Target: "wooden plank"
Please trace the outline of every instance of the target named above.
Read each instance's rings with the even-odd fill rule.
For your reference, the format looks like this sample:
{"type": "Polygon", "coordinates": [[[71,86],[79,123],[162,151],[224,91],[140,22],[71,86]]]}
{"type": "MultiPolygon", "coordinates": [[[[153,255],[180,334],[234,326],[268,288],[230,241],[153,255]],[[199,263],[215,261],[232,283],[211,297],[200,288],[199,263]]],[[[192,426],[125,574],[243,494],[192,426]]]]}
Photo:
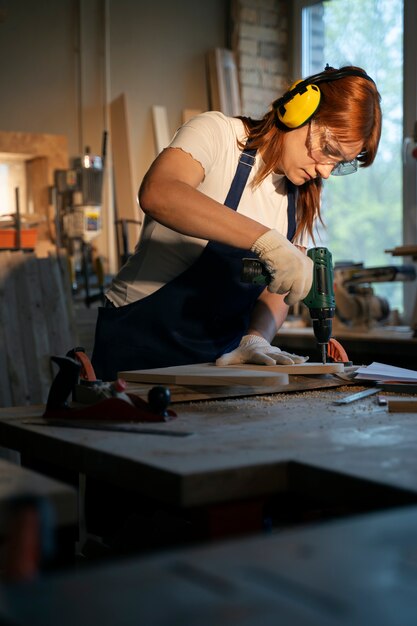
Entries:
{"type": "Polygon", "coordinates": [[[66,286],[56,257],[38,259],[35,255],[18,251],[0,253],[0,399],[3,406],[20,405],[46,401],[54,373],[51,368],[50,358],[52,354],[64,354],[77,343],[69,284],[66,286]]]}
{"type": "MultiPolygon", "coordinates": [[[[228,399],[259,396],[267,396],[271,394],[309,391],[317,389],[324,389],[349,386],[355,384],[351,381],[347,382],[335,377],[304,376],[293,376],[289,377],[289,383],[284,385],[262,386],[235,385],[231,386],[223,385],[216,386],[194,385],[170,385],[171,400],[171,404],[201,400],[228,399]]],[[[148,392],[153,386],[152,384],[127,382],[127,392],[134,393],[146,400],[148,392]]]]}
{"type": "Polygon", "coordinates": [[[61,341],[61,329],[66,328],[65,307],[63,306],[62,291],[59,286],[53,278],[52,259],[50,258],[39,259],[39,275],[42,299],[42,302],[47,302],[48,306],[44,307],[44,313],[47,324],[49,345],[48,349],[49,355],[63,355],[65,348],[61,341]]]}
{"type": "Polygon", "coordinates": [[[211,110],[222,111],[225,115],[234,116],[241,115],[241,105],[237,67],[233,51],[221,48],[214,48],[207,53],[207,63],[210,105],[211,110]]]}
{"type": "MultiPolygon", "coordinates": [[[[46,321],[49,344],[49,356],[54,355],[65,355],[68,350],[73,348],[77,342],[73,317],[72,302],[68,300],[68,292],[64,284],[65,280],[68,279],[68,272],[62,277],[58,257],[50,255],[48,258],[38,259],[38,266],[41,289],[43,313],[46,321]]],[[[64,269],[66,265],[66,258],[61,257],[64,269]]]]}
{"type": "MultiPolygon", "coordinates": [[[[130,137],[131,132],[129,127],[127,106],[125,94],[121,94],[111,102],[110,107],[111,137],[111,145],[114,173],[114,178],[117,214],[117,219],[136,220],[141,220],[142,213],[138,206],[136,201],[138,189],[134,181],[133,172],[130,137]]],[[[137,241],[139,234],[139,225],[132,222],[129,225],[129,241],[137,241]]]]}
{"type": "Polygon", "coordinates": [[[288,375],[283,372],[277,372],[267,371],[257,372],[241,370],[239,371],[231,367],[223,368],[210,363],[197,364],[144,370],[122,371],[118,373],[119,377],[132,382],[164,383],[168,384],[191,385],[235,385],[270,386],[274,384],[284,385],[288,383],[288,375]]]}
{"type": "Polygon", "coordinates": [[[42,299],[41,285],[38,269],[38,259],[32,254],[26,254],[21,257],[16,257],[16,268],[17,272],[16,289],[17,299],[19,303],[18,314],[20,325],[20,331],[24,339],[23,348],[28,379],[31,401],[33,403],[45,401],[50,388],[51,380],[50,351],[48,335],[48,328],[44,313],[47,304],[42,299]]]}
{"type": "Polygon", "coordinates": [[[58,283],[62,286],[63,297],[65,301],[65,305],[68,316],[68,323],[71,340],[73,339],[75,343],[78,343],[77,334],[78,332],[75,317],[75,311],[72,290],[71,262],[68,253],[61,250],[56,257],[53,253],[49,253],[52,258],[56,258],[57,262],[54,271],[57,274],[56,279],[58,283]]]}
{"type": "MultiPolygon", "coordinates": [[[[137,203],[138,185],[134,177],[131,144],[131,131],[128,118],[127,104],[125,94],[122,93],[110,103],[110,140],[114,179],[114,218],[117,222],[116,229],[116,238],[120,235],[119,231],[121,222],[117,220],[126,220],[127,241],[133,243],[126,252],[132,253],[139,236],[140,227],[143,217],[143,213],[137,203]]],[[[112,233],[108,230],[107,235],[113,246],[116,245],[117,239],[112,238],[112,233]]],[[[117,262],[118,267],[122,261],[119,256],[117,262]]],[[[110,206],[112,204],[109,197],[110,206]]],[[[108,227],[112,227],[111,223],[108,227]]]]}
{"type": "MultiPolygon", "coordinates": [[[[0,257],[0,281],[1,323],[4,329],[4,344],[7,357],[7,374],[10,385],[11,397],[11,404],[18,405],[27,404],[31,400],[26,368],[24,348],[24,338],[21,331],[18,315],[18,302],[15,288],[16,278],[15,259],[22,258],[23,252],[1,252],[0,257]]],[[[1,401],[10,401],[10,397],[6,396],[1,401]]]]}
{"type": "Polygon", "coordinates": [[[398,413],[417,413],[417,399],[413,398],[387,398],[388,411],[398,413]]]}
{"type": "Polygon", "coordinates": [[[167,111],[166,107],[154,105],[152,108],[152,112],[154,135],[155,140],[156,156],[165,148],[166,148],[170,140],[171,136],[169,131],[167,111]]]}
{"type": "Polygon", "coordinates": [[[8,406],[12,405],[12,395],[8,371],[7,340],[7,334],[10,330],[8,324],[8,313],[10,304],[5,296],[5,284],[7,281],[7,274],[6,253],[0,253],[0,406],[8,406]]]}
{"type": "Polygon", "coordinates": [[[306,375],[329,374],[340,373],[344,372],[344,367],[343,363],[325,363],[327,364],[308,362],[300,364],[286,365],[268,365],[270,366],[251,364],[245,364],[233,366],[233,367],[244,370],[254,370],[268,372],[286,373],[293,375],[306,375]]]}
{"type": "Polygon", "coordinates": [[[47,222],[49,200],[48,187],[48,158],[45,156],[38,156],[25,162],[28,191],[28,203],[31,207],[31,212],[45,217],[44,221],[38,225],[38,232],[40,239],[48,240],[50,237],[50,228],[47,222]]]}

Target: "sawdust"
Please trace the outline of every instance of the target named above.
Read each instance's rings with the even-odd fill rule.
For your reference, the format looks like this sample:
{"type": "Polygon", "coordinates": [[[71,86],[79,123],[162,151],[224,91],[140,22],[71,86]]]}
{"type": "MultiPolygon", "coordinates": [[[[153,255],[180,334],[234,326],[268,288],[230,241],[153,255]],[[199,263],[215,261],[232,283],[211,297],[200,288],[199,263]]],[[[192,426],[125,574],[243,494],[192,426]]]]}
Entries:
{"type": "MultiPolygon", "coordinates": [[[[299,391],[295,392],[270,394],[253,397],[245,397],[229,399],[225,400],[224,398],[219,399],[196,401],[187,403],[188,407],[196,409],[205,408],[213,408],[219,412],[223,412],[227,401],[227,409],[233,411],[240,411],[244,408],[258,408],[263,405],[296,404],[299,400],[320,399],[331,403],[345,393],[351,395],[367,388],[362,385],[346,385],[336,388],[299,391]]],[[[364,403],[371,409],[375,404],[376,396],[369,396],[348,405],[354,407],[360,405],[363,410],[364,403]]],[[[381,395],[394,396],[404,396],[409,397],[409,394],[400,394],[393,392],[386,392],[381,390],[381,395]]],[[[344,405],[332,408],[335,413],[344,405]]]]}
{"type": "Polygon", "coordinates": [[[218,399],[197,401],[186,403],[191,408],[198,409],[202,407],[205,409],[218,407],[219,412],[223,412],[227,401],[227,409],[240,411],[243,408],[259,407],[261,405],[276,405],[289,403],[294,404],[294,401],[313,399],[322,399],[332,401],[342,392],[354,393],[363,389],[363,386],[357,386],[347,385],[331,389],[326,389],[310,390],[284,393],[280,392],[275,394],[260,395],[255,397],[246,397],[230,399],[218,399]]]}
{"type": "MultiPolygon", "coordinates": [[[[393,392],[383,392],[360,399],[345,405],[334,405],[334,400],[362,391],[370,386],[361,384],[355,385],[348,384],[338,387],[271,393],[260,395],[225,399],[225,398],[198,400],[186,403],[179,413],[185,416],[190,412],[194,413],[193,417],[198,419],[199,428],[217,429],[219,417],[223,428],[240,429],[243,433],[248,426],[266,419],[267,428],[275,428],[275,424],[285,431],[297,424],[314,422],[315,432],[330,428],[328,419],[359,431],[367,429],[371,424],[376,427],[387,423],[388,410],[386,406],[378,403],[378,395],[400,395],[393,392]]],[[[396,417],[389,416],[390,423],[396,424],[396,417]]]]}

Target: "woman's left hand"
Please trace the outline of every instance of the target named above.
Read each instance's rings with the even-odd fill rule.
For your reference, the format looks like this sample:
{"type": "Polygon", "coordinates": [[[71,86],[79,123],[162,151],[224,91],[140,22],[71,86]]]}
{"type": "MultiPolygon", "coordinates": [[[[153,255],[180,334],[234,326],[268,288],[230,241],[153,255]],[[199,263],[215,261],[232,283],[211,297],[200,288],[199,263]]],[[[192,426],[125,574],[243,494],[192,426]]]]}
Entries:
{"type": "Polygon", "coordinates": [[[262,337],[255,335],[245,335],[242,339],[238,347],[233,351],[226,353],[216,360],[216,366],[222,366],[233,365],[246,363],[264,365],[273,365],[277,364],[286,365],[290,365],[303,363],[307,361],[308,357],[301,356],[282,351],[277,347],[272,345],[262,337]]]}

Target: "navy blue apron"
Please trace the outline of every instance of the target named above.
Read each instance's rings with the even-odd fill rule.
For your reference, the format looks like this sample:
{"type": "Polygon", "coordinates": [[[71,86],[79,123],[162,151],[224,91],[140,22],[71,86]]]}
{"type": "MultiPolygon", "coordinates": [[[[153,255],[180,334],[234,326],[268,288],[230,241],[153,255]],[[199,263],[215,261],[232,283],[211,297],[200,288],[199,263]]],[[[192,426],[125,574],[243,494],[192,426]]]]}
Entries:
{"type": "MultiPolygon", "coordinates": [[[[209,241],[199,257],[191,266],[174,279],[152,294],[138,301],[119,307],[104,307],[99,309],[92,362],[97,377],[103,380],[115,380],[118,371],[162,367],[215,361],[219,356],[236,348],[247,331],[254,306],[264,287],[243,283],[240,279],[243,257],[257,257],[251,251],[209,241]]],[[[225,202],[230,209],[236,210],[255,159],[256,151],[246,147],[240,157],[237,169],[225,202]]],[[[295,232],[295,210],[294,187],[288,183],[288,238],[292,239],[295,232]]]]}

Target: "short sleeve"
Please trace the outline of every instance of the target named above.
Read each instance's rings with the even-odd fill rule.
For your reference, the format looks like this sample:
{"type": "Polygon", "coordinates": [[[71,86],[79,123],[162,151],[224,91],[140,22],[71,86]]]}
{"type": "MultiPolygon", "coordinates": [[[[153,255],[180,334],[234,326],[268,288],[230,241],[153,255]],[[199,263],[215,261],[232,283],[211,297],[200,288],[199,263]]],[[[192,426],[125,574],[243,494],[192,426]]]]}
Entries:
{"type": "Polygon", "coordinates": [[[216,163],[225,150],[225,142],[228,120],[224,115],[218,112],[208,112],[195,116],[178,129],[168,147],[179,148],[190,154],[195,159],[200,162],[206,174],[210,171],[214,163],[216,163]]]}

